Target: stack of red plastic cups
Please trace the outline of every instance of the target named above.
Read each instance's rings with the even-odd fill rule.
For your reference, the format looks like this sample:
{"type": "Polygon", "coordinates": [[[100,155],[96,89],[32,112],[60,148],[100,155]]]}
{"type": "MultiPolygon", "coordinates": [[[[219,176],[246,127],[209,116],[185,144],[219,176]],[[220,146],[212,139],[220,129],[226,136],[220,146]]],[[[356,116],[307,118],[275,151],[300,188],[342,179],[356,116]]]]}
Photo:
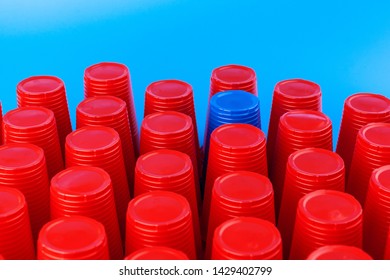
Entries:
{"type": "Polygon", "coordinates": [[[198,151],[195,141],[194,134],[194,129],[192,121],[189,116],[179,112],[169,111],[147,115],[142,122],[141,126],[140,141],[140,154],[144,154],[151,151],[161,149],[167,149],[176,150],[186,154],[190,157],[194,170],[197,199],[200,204],[200,196],[199,177],[200,173],[198,167],[197,153],[198,151]]]}
{"type": "Polygon", "coordinates": [[[188,257],[183,252],[167,247],[161,247],[155,246],[157,247],[148,247],[142,248],[134,252],[125,258],[125,260],[188,260],[188,257]]]}
{"type": "Polygon", "coordinates": [[[271,112],[268,130],[267,141],[267,147],[268,163],[270,170],[272,167],[273,156],[275,149],[275,145],[280,117],[287,112],[294,110],[308,110],[321,111],[322,107],[321,97],[322,95],[321,90],[319,85],[311,81],[300,79],[291,79],[278,82],[274,89],[271,112]]]}
{"type": "Polygon", "coordinates": [[[372,257],[365,252],[361,249],[357,247],[352,246],[340,245],[327,245],[329,246],[324,246],[317,249],[311,253],[307,258],[307,260],[372,260],[372,257]]]}
{"type": "Polygon", "coordinates": [[[63,169],[64,165],[58,135],[56,123],[53,112],[50,110],[43,107],[25,107],[13,110],[12,110],[5,114],[3,121],[4,121],[4,143],[30,143],[36,145],[44,150],[47,166],[49,178],[51,178],[57,173],[63,169]]]}
{"type": "Polygon", "coordinates": [[[0,251],[4,258],[10,260],[28,260],[35,259],[34,244],[32,236],[27,205],[24,196],[18,189],[0,186],[0,199],[1,203],[0,212],[0,251]]]}
{"type": "Polygon", "coordinates": [[[275,193],[275,202],[277,217],[279,212],[280,208],[284,182],[286,166],[288,158],[292,153],[301,149],[312,147],[326,149],[331,151],[333,147],[332,144],[332,122],[326,115],[321,112],[306,110],[295,110],[286,113],[280,118],[278,131],[274,148],[272,165],[270,168],[270,178],[273,184],[275,193]]]}
{"type": "Polygon", "coordinates": [[[99,222],[90,218],[82,216],[72,216],[70,217],[64,217],[53,220],[48,223],[42,228],[38,238],[37,251],[37,258],[40,260],[109,260],[109,254],[106,234],[104,226],[99,222]]]}
{"type": "Polygon", "coordinates": [[[123,156],[125,164],[127,177],[131,194],[133,192],[134,176],[135,158],[131,132],[127,114],[126,103],[122,100],[116,97],[110,96],[98,96],[85,99],[76,107],[76,118],[77,128],[80,128],[84,126],[104,126],[113,128],[117,131],[121,139],[123,156]]]}
{"type": "Polygon", "coordinates": [[[103,168],[111,177],[114,193],[115,201],[119,224],[121,230],[122,238],[124,237],[127,205],[130,200],[130,196],[123,157],[120,138],[118,133],[114,129],[106,127],[90,127],[86,126],[76,130],[67,136],[65,151],[66,167],[79,166],[93,166],[103,168]]]}
{"type": "Polygon", "coordinates": [[[162,80],[151,83],[146,89],[145,95],[144,116],[145,117],[150,114],[159,112],[172,111],[180,112],[191,117],[193,125],[195,138],[195,145],[197,152],[198,169],[200,169],[200,164],[201,162],[197,126],[195,111],[193,90],[191,85],[185,82],[178,80],[162,80]]]}
{"type": "Polygon", "coordinates": [[[210,139],[210,145],[204,195],[202,217],[202,222],[203,236],[206,237],[207,228],[210,210],[212,190],[215,180],[220,176],[228,172],[241,171],[250,171],[267,176],[268,174],[266,154],[266,139],[264,133],[257,127],[247,124],[226,124],[219,127],[212,132],[210,139]]]}
{"type": "Polygon", "coordinates": [[[19,82],[17,86],[17,99],[18,107],[33,106],[43,106],[53,111],[56,121],[58,132],[62,153],[64,154],[64,150],[65,138],[72,130],[65,88],[63,81],[57,77],[51,76],[33,76],[19,82]]]}
{"type": "Polygon", "coordinates": [[[102,223],[105,227],[111,259],[123,259],[123,253],[122,242],[119,229],[118,218],[116,212],[114,196],[110,177],[103,169],[95,167],[83,166],[75,166],[62,171],[52,178],[50,192],[50,201],[51,219],[56,219],[61,217],[65,217],[77,215],[89,217],[102,223]]]}
{"type": "Polygon", "coordinates": [[[346,171],[346,178],[348,179],[356,141],[357,135],[360,129],[367,124],[377,122],[390,122],[390,100],[384,96],[378,94],[362,93],[358,93],[348,97],[345,101],[339,135],[337,144],[336,151],[344,160],[346,171]]]}
{"type": "Polygon", "coordinates": [[[0,147],[0,185],[15,188],[22,192],[27,202],[33,236],[33,237],[36,242],[39,231],[44,224],[49,221],[50,217],[49,202],[49,184],[45,159],[43,150],[35,145],[29,144],[18,144],[6,144],[0,147]]]}
{"type": "Polygon", "coordinates": [[[153,151],[140,156],[137,161],[135,171],[135,196],[148,192],[157,190],[164,191],[170,191],[181,195],[188,200],[192,213],[194,233],[198,256],[200,257],[202,253],[202,245],[200,235],[200,230],[198,210],[198,205],[200,205],[197,200],[194,178],[194,172],[191,160],[188,155],[178,151],[161,149],[162,150],[153,151]]]}
{"type": "Polygon", "coordinates": [[[211,75],[210,92],[209,99],[215,94],[219,92],[227,91],[232,90],[241,90],[252,93],[257,96],[257,82],[256,75],[255,71],[251,68],[245,66],[239,65],[226,65],[214,69],[211,75]]]}
{"type": "Polygon", "coordinates": [[[285,258],[288,258],[294,229],[295,217],[298,202],[302,197],[311,192],[321,189],[333,190],[343,192],[345,185],[345,172],[343,160],[339,155],[331,151],[318,148],[306,148],[292,153],[288,159],[280,212],[278,220],[278,228],[282,236],[284,253],[285,258]]]}
{"type": "Polygon", "coordinates": [[[343,192],[331,190],[317,190],[307,194],[299,200],[296,215],[293,237],[290,253],[290,259],[306,259],[310,253],[322,246],[329,245],[341,245],[354,246],[360,248],[362,247],[362,229],[363,223],[362,208],[359,202],[352,196],[343,192]]]}
{"type": "Polygon", "coordinates": [[[220,225],[215,231],[213,239],[212,252],[212,259],[215,260],[282,260],[282,242],[280,234],[274,224],[266,220],[252,217],[239,217],[227,221],[220,225]]]}
{"type": "Polygon", "coordinates": [[[189,116],[179,112],[170,111],[148,114],[142,122],[140,140],[140,153],[144,154],[151,151],[159,149],[168,149],[180,151],[188,155],[191,159],[195,170],[197,171],[198,163],[196,155],[197,151],[194,139],[194,129],[191,118],[189,116]]]}
{"type": "Polygon", "coordinates": [[[357,137],[351,167],[347,184],[346,191],[354,195],[359,202],[364,205],[370,178],[373,170],[385,165],[390,164],[390,123],[373,123],[365,126],[360,129],[357,137]]]}
{"type": "Polygon", "coordinates": [[[125,64],[109,62],[102,62],[86,68],[84,75],[84,94],[86,98],[95,96],[110,95],[117,97],[126,102],[127,106],[128,114],[132,137],[132,141],[134,149],[134,154],[137,158],[139,153],[138,133],[138,129],[136,115],[129,71],[125,64]]]}
{"type": "Polygon", "coordinates": [[[126,254],[128,255],[142,248],[147,247],[161,246],[168,247],[181,251],[187,255],[189,259],[196,259],[196,251],[194,239],[194,235],[191,210],[189,203],[183,196],[172,192],[162,191],[153,191],[138,196],[132,200],[129,204],[127,215],[126,232],[126,254]]]}
{"type": "Polygon", "coordinates": [[[386,165],[373,171],[370,179],[364,207],[364,231],[363,248],[375,259],[383,259],[384,255],[384,251],[386,244],[388,232],[390,225],[390,165],[386,165]]]}
{"type": "Polygon", "coordinates": [[[207,235],[206,250],[206,258],[210,257],[211,248],[213,235],[215,230],[219,225],[228,220],[235,217],[246,216],[254,217],[270,221],[275,224],[274,198],[272,185],[268,178],[263,175],[257,173],[246,171],[236,171],[238,172],[227,173],[217,178],[213,186],[207,235]]]}

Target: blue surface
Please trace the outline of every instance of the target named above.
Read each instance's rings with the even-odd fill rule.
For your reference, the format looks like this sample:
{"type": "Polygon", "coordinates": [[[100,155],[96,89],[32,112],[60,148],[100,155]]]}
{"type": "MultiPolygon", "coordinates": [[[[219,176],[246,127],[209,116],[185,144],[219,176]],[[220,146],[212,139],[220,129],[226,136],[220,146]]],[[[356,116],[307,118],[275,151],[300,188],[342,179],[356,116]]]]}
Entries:
{"type": "Polygon", "coordinates": [[[45,1],[41,0],[1,0],[0,5],[0,98],[3,103],[3,112],[16,107],[15,87],[18,82],[28,76],[45,74],[58,76],[65,80],[73,123],[75,115],[75,107],[83,99],[83,71],[87,66],[103,61],[114,61],[125,63],[131,71],[138,122],[142,119],[145,87],[150,83],[157,80],[171,78],[188,81],[194,87],[199,134],[202,140],[206,115],[210,75],[213,68],[228,64],[240,64],[252,67],[257,73],[263,131],[267,132],[273,88],[277,81],[297,77],[312,80],[321,86],[323,93],[323,111],[333,120],[336,141],[344,98],[355,92],[375,92],[389,96],[390,90],[389,74],[390,70],[390,1],[325,1],[321,2],[305,1],[242,1],[132,0],[86,0],[82,1],[70,0],[45,1]]]}

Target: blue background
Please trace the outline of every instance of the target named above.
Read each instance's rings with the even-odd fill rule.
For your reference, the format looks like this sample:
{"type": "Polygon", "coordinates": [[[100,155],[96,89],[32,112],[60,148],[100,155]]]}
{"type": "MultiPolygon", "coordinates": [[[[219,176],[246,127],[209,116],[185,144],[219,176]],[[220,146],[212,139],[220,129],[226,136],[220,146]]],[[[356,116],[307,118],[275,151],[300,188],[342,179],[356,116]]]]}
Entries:
{"type": "Polygon", "coordinates": [[[32,75],[55,75],[63,79],[66,86],[70,110],[74,125],[75,106],[83,99],[83,72],[87,66],[103,61],[114,61],[126,64],[131,72],[138,122],[142,121],[143,113],[144,92],[147,85],[156,80],[174,78],[189,82],[194,88],[200,139],[203,139],[210,75],[213,68],[227,64],[242,64],[254,68],[257,74],[262,114],[262,128],[267,132],[273,88],[278,81],[296,77],[312,80],[321,86],[323,93],[323,111],[332,119],[334,126],[334,139],[336,143],[343,103],[347,96],[357,92],[374,92],[389,96],[390,90],[390,5],[383,1],[259,1],[241,0],[237,1],[167,0],[52,0],[0,0],[0,97],[5,112],[16,107],[15,85],[21,80],[32,75]]]}

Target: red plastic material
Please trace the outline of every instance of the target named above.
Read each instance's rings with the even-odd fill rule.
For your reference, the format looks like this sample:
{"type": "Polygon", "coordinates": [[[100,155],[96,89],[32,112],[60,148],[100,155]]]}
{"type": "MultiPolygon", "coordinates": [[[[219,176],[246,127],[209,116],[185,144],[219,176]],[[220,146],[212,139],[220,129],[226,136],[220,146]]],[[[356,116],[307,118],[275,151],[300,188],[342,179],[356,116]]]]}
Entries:
{"type": "Polygon", "coordinates": [[[4,144],[3,143],[3,135],[2,137],[3,131],[3,121],[2,108],[2,104],[0,101],[0,145],[4,144]]]}
{"type": "Polygon", "coordinates": [[[249,216],[267,220],[275,224],[274,198],[272,185],[268,178],[257,173],[246,171],[238,171],[224,174],[216,179],[213,187],[212,194],[210,213],[207,236],[206,249],[206,258],[210,257],[213,235],[215,230],[219,225],[228,220],[235,217],[245,216],[249,216]]]}
{"type": "Polygon", "coordinates": [[[4,258],[0,253],[0,260],[4,260],[4,258]]]}
{"type": "Polygon", "coordinates": [[[188,260],[188,257],[183,252],[167,247],[145,247],[147,248],[142,248],[134,252],[125,258],[125,260],[188,260]]]}
{"type": "Polygon", "coordinates": [[[0,243],[0,251],[5,259],[10,260],[28,260],[35,259],[34,244],[32,236],[27,205],[23,194],[18,189],[0,186],[0,243]]]}
{"type": "Polygon", "coordinates": [[[257,84],[256,75],[255,71],[251,68],[245,66],[237,65],[227,65],[216,68],[212,72],[211,79],[210,92],[209,99],[216,93],[230,90],[241,90],[252,93],[257,96],[257,84]]]}
{"type": "Polygon", "coordinates": [[[66,140],[65,158],[67,167],[78,166],[93,166],[102,168],[109,174],[112,181],[116,207],[122,238],[124,237],[127,204],[130,200],[130,196],[121,145],[120,136],[114,129],[107,127],[92,127],[86,126],[76,130],[69,134],[66,140]]]}
{"type": "Polygon", "coordinates": [[[347,180],[350,171],[357,135],[360,129],[364,126],[370,123],[381,122],[390,122],[390,100],[383,95],[368,93],[358,93],[348,97],[345,101],[339,135],[336,149],[336,153],[340,154],[344,161],[346,169],[346,176],[347,180]]]}
{"type": "Polygon", "coordinates": [[[327,245],[329,246],[324,246],[317,249],[308,256],[306,260],[372,260],[372,257],[361,249],[356,247],[351,246],[339,245],[327,245]]]}
{"type": "Polygon", "coordinates": [[[65,138],[72,130],[67,100],[64,83],[62,80],[54,76],[33,76],[19,82],[17,86],[17,99],[18,107],[35,106],[40,106],[45,107],[53,111],[56,121],[62,153],[64,155],[64,150],[65,138]]]}
{"type": "Polygon", "coordinates": [[[27,202],[32,231],[35,242],[38,236],[39,231],[44,224],[49,221],[50,217],[49,202],[49,182],[47,172],[46,163],[43,150],[35,145],[29,144],[25,144],[11,143],[0,146],[0,186],[5,186],[15,188],[22,192],[27,202]]]}
{"type": "Polygon", "coordinates": [[[169,149],[182,152],[188,155],[191,159],[193,166],[195,175],[195,181],[197,197],[198,202],[200,203],[200,197],[199,176],[200,172],[197,158],[197,154],[199,150],[196,145],[194,135],[195,132],[191,118],[183,113],[171,111],[164,111],[166,112],[153,113],[146,116],[142,122],[140,136],[140,154],[144,154],[151,151],[161,149],[169,149]]]}
{"type": "Polygon", "coordinates": [[[110,96],[98,96],[85,99],[76,107],[76,116],[77,128],[80,128],[84,126],[105,126],[110,127],[116,130],[121,138],[123,157],[125,163],[127,178],[131,194],[133,193],[135,158],[130,126],[129,124],[126,103],[122,100],[116,97],[110,96]]]}
{"type": "Polygon", "coordinates": [[[159,112],[174,111],[185,114],[191,117],[193,125],[195,138],[195,146],[197,150],[197,160],[199,165],[198,167],[200,170],[200,154],[197,126],[194,103],[194,96],[192,86],[185,82],[178,80],[162,80],[151,83],[146,89],[145,96],[144,117],[150,114],[159,112]]]}
{"type": "Polygon", "coordinates": [[[4,132],[4,144],[13,143],[30,143],[36,145],[44,150],[47,164],[49,178],[51,178],[64,167],[63,162],[55,119],[52,111],[43,107],[24,107],[9,111],[4,116],[4,132]]]}
{"type": "Polygon", "coordinates": [[[146,192],[158,190],[165,191],[172,191],[185,197],[188,201],[190,205],[192,213],[194,233],[195,241],[197,246],[197,250],[199,257],[202,253],[202,246],[200,236],[200,229],[198,212],[198,206],[200,202],[197,201],[196,186],[194,180],[194,173],[192,163],[188,155],[177,151],[162,149],[161,150],[153,151],[140,156],[137,161],[135,172],[135,197],[146,192]]]}
{"type": "Polygon", "coordinates": [[[309,147],[326,149],[331,151],[333,149],[332,136],[332,122],[326,115],[321,112],[308,110],[295,110],[286,113],[280,118],[278,132],[272,156],[272,165],[270,168],[270,178],[273,183],[275,194],[275,202],[277,217],[280,209],[284,183],[287,161],[289,156],[294,152],[309,147]]]}
{"type": "Polygon", "coordinates": [[[194,129],[191,118],[183,113],[171,111],[167,111],[165,112],[148,114],[144,119],[141,126],[141,154],[142,154],[159,149],[168,149],[177,150],[187,154],[191,159],[196,170],[198,165],[196,154],[197,151],[194,140],[194,129]]]}
{"type": "Polygon", "coordinates": [[[317,190],[307,194],[299,200],[296,215],[292,244],[290,254],[290,259],[306,259],[309,254],[320,247],[327,245],[341,245],[354,246],[360,248],[362,247],[362,228],[363,224],[362,208],[359,202],[352,196],[343,192],[331,190],[317,190]]]}
{"type": "Polygon", "coordinates": [[[64,170],[54,176],[51,182],[50,195],[50,199],[51,219],[76,215],[89,217],[102,223],[105,228],[107,236],[111,259],[123,259],[123,253],[122,242],[119,229],[118,218],[116,212],[114,196],[111,180],[107,172],[100,168],[85,166],[75,166],[64,170]]]}
{"type": "Polygon", "coordinates": [[[388,236],[386,244],[385,252],[384,256],[384,260],[390,260],[390,229],[388,232],[388,236]]]}
{"type": "Polygon", "coordinates": [[[268,221],[252,217],[239,217],[227,221],[220,225],[215,231],[213,240],[212,255],[212,260],[282,260],[282,242],[280,234],[275,225],[268,221]]]}
{"type": "Polygon", "coordinates": [[[142,248],[147,247],[161,246],[168,247],[181,251],[187,255],[189,259],[196,259],[196,252],[194,238],[194,233],[192,223],[192,216],[190,207],[188,201],[182,196],[173,192],[161,191],[153,191],[138,196],[129,203],[127,214],[126,235],[126,255],[130,254],[142,248]]]}
{"type": "Polygon", "coordinates": [[[69,217],[64,217],[53,220],[46,224],[41,230],[38,241],[37,250],[37,258],[40,260],[105,260],[109,259],[109,255],[106,234],[104,226],[96,220],[82,216],[73,216],[69,217]]]}
{"type": "Polygon", "coordinates": [[[322,100],[321,102],[322,95],[321,90],[319,85],[311,81],[300,79],[291,79],[287,80],[281,81],[275,85],[273,96],[270,119],[267,138],[267,146],[268,164],[271,169],[273,165],[273,156],[275,149],[275,145],[280,117],[287,112],[294,110],[308,110],[321,111],[322,107],[322,100]]]}
{"type": "Polygon", "coordinates": [[[109,95],[117,97],[126,102],[132,138],[132,142],[134,146],[134,154],[137,158],[139,153],[138,133],[138,129],[135,109],[129,70],[126,65],[112,62],[103,62],[87,67],[84,73],[84,94],[86,98],[96,96],[105,96],[109,95]]]}
{"type": "Polygon", "coordinates": [[[364,207],[364,231],[363,248],[375,259],[383,259],[384,255],[388,232],[390,227],[390,165],[387,165],[374,170],[371,175],[364,207]]]}
{"type": "Polygon", "coordinates": [[[354,195],[361,204],[364,205],[370,177],[373,170],[385,165],[390,164],[390,123],[373,123],[365,126],[360,129],[356,140],[355,148],[348,180],[347,183],[346,191],[354,195]]]}
{"type": "Polygon", "coordinates": [[[282,236],[284,255],[286,259],[289,254],[294,227],[296,210],[299,200],[305,195],[316,190],[323,189],[339,191],[343,192],[345,184],[345,173],[344,164],[342,158],[337,154],[328,150],[317,148],[306,148],[295,152],[290,155],[288,159],[280,212],[278,220],[278,228],[282,236]]]}
{"type": "Polygon", "coordinates": [[[250,171],[267,176],[268,172],[266,154],[266,139],[264,133],[257,127],[247,124],[227,124],[219,127],[212,132],[210,139],[210,145],[206,178],[202,216],[202,232],[205,239],[206,235],[211,202],[212,188],[216,179],[220,176],[228,172],[241,171],[250,171]]]}

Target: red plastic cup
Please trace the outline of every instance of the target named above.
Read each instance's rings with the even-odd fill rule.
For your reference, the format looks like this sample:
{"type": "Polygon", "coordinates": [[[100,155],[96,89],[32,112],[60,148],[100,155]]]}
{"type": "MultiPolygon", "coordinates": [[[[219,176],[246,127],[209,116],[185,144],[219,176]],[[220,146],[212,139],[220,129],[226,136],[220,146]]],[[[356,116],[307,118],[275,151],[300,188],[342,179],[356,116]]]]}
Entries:
{"type": "Polygon", "coordinates": [[[142,122],[140,136],[140,154],[144,154],[151,151],[161,149],[168,149],[182,152],[188,155],[191,159],[193,165],[195,176],[196,193],[198,202],[200,203],[200,195],[199,178],[200,172],[197,157],[198,150],[195,142],[193,122],[189,116],[179,112],[171,111],[167,111],[163,112],[153,113],[146,116],[142,122]]]}
{"type": "Polygon", "coordinates": [[[171,248],[165,247],[146,247],[138,250],[134,252],[125,258],[125,260],[188,260],[188,257],[182,252],[171,248]]]}
{"type": "Polygon", "coordinates": [[[285,258],[288,258],[289,254],[294,227],[296,210],[300,199],[310,192],[322,189],[332,190],[344,192],[345,184],[345,172],[343,160],[338,154],[328,150],[317,148],[307,148],[294,152],[289,156],[286,169],[286,173],[279,217],[278,222],[278,228],[282,236],[284,253],[285,258]]]}
{"type": "Polygon", "coordinates": [[[72,130],[64,82],[56,76],[33,76],[28,78],[27,78],[18,83],[17,88],[17,99],[18,107],[35,106],[41,106],[50,109],[54,114],[56,121],[62,154],[64,154],[64,150],[65,138],[72,130]]]}
{"type": "Polygon", "coordinates": [[[209,100],[215,93],[231,90],[241,90],[252,93],[257,96],[257,82],[256,75],[255,71],[251,68],[245,66],[237,65],[227,65],[213,69],[211,76],[210,91],[209,100]]]}
{"type": "Polygon", "coordinates": [[[383,95],[367,93],[358,93],[348,97],[345,101],[340,129],[337,143],[336,152],[344,159],[346,170],[347,180],[350,171],[357,135],[360,129],[367,124],[377,122],[390,122],[390,100],[383,95]]]}
{"type": "Polygon", "coordinates": [[[192,86],[185,82],[178,80],[162,80],[151,83],[146,89],[145,95],[144,116],[145,117],[150,114],[159,112],[174,111],[185,114],[191,117],[193,125],[195,138],[195,145],[197,152],[198,169],[200,169],[200,153],[198,135],[196,117],[194,103],[194,96],[192,86]]]}
{"type": "Polygon", "coordinates": [[[371,256],[361,249],[356,247],[351,246],[339,245],[327,245],[329,246],[324,246],[317,249],[311,253],[307,258],[307,260],[372,260],[371,256]]]}
{"type": "Polygon", "coordinates": [[[273,165],[273,156],[275,149],[275,145],[280,117],[287,112],[294,110],[306,110],[321,111],[322,107],[321,99],[322,93],[319,85],[311,81],[300,79],[291,79],[287,80],[281,81],[275,85],[273,96],[272,105],[267,138],[267,146],[268,164],[271,169],[273,165]]]}
{"type": "Polygon", "coordinates": [[[364,207],[363,244],[363,248],[375,259],[384,259],[385,248],[390,224],[390,165],[387,165],[374,170],[371,175],[364,207]]]}
{"type": "Polygon", "coordinates": [[[200,229],[198,211],[198,206],[200,202],[197,199],[196,187],[194,179],[194,172],[190,157],[182,152],[172,150],[160,149],[161,150],[152,151],[140,156],[137,161],[135,171],[135,196],[148,192],[157,190],[164,191],[172,191],[185,197],[188,201],[190,205],[192,213],[194,233],[198,256],[202,256],[202,245],[200,235],[200,229]]]}
{"type": "Polygon", "coordinates": [[[76,116],[77,128],[80,128],[84,126],[104,126],[113,128],[117,131],[121,139],[124,162],[125,162],[126,172],[131,194],[133,192],[134,176],[135,158],[131,132],[127,114],[126,103],[122,100],[116,97],[110,96],[97,96],[95,97],[87,98],[78,105],[76,111],[76,116]]]}
{"type": "Polygon", "coordinates": [[[210,139],[210,144],[204,194],[202,217],[202,235],[206,239],[207,228],[210,210],[212,188],[216,179],[225,173],[237,171],[250,171],[267,176],[268,174],[266,154],[266,141],[264,133],[257,127],[247,124],[227,124],[219,127],[212,132],[210,139]]]}
{"type": "Polygon", "coordinates": [[[280,234],[274,224],[266,220],[252,217],[238,217],[225,222],[216,228],[213,239],[212,256],[212,260],[282,260],[282,242],[280,234]]]}
{"type": "Polygon", "coordinates": [[[140,149],[141,155],[151,151],[159,149],[170,149],[180,151],[187,154],[191,159],[194,167],[197,171],[198,163],[196,155],[197,151],[194,139],[194,129],[191,118],[189,116],[179,112],[171,111],[167,111],[163,112],[153,113],[146,116],[142,122],[141,126],[140,145],[140,149]]]}
{"type": "Polygon", "coordinates": [[[384,260],[390,260],[390,230],[389,228],[388,235],[385,251],[384,258],[384,260]]]}
{"type": "Polygon", "coordinates": [[[96,96],[109,95],[117,97],[126,102],[127,106],[129,120],[131,131],[133,147],[134,147],[134,154],[137,158],[139,154],[138,130],[135,107],[130,78],[129,70],[126,65],[112,62],[103,62],[87,67],[84,74],[84,94],[86,98],[96,96]]]}
{"type": "Polygon", "coordinates": [[[268,178],[257,173],[246,171],[236,171],[238,172],[227,173],[219,177],[215,180],[212,192],[210,215],[207,234],[206,251],[206,259],[210,257],[213,235],[216,228],[224,222],[235,217],[246,216],[254,217],[270,221],[275,224],[274,198],[272,185],[268,178]]]}
{"type": "Polygon", "coordinates": [[[140,148],[141,154],[143,154],[156,149],[177,149],[189,155],[196,170],[199,170],[198,154],[199,150],[199,145],[197,135],[196,124],[190,116],[184,113],[176,111],[167,111],[158,112],[147,114],[143,120],[141,125],[140,148]]]}
{"type": "Polygon", "coordinates": [[[354,195],[359,202],[364,205],[370,178],[373,170],[385,165],[390,164],[390,123],[372,123],[361,128],[357,136],[353,158],[351,163],[351,167],[346,187],[346,191],[354,195]]]}
{"type": "Polygon", "coordinates": [[[39,231],[44,224],[49,221],[50,217],[49,200],[49,182],[47,172],[46,163],[43,150],[35,145],[29,144],[25,144],[11,143],[0,146],[0,186],[12,187],[22,192],[27,202],[33,237],[36,242],[39,231]]]}
{"type": "Polygon", "coordinates": [[[4,116],[4,127],[4,143],[30,143],[42,148],[44,150],[47,166],[49,179],[53,177],[53,176],[64,168],[63,160],[58,135],[56,123],[54,115],[52,111],[43,107],[24,107],[9,111],[4,116]]]}
{"type": "Polygon", "coordinates": [[[114,195],[111,180],[107,172],[100,168],[87,166],[75,166],[66,169],[54,176],[51,182],[50,195],[50,201],[51,219],[56,219],[62,217],[67,217],[77,215],[89,217],[103,224],[107,235],[109,251],[111,259],[123,259],[123,250],[115,204],[114,195]]]}
{"type": "Polygon", "coordinates": [[[138,196],[130,201],[127,212],[126,235],[126,254],[128,255],[142,248],[147,247],[161,246],[168,247],[181,251],[187,255],[189,259],[196,259],[196,252],[194,238],[194,230],[193,230],[191,209],[187,200],[182,196],[173,192],[161,191],[153,191],[138,196]]]}
{"type": "Polygon", "coordinates": [[[306,259],[310,253],[322,246],[329,245],[341,245],[354,246],[360,248],[362,247],[362,208],[359,202],[351,195],[339,191],[329,190],[317,190],[307,194],[299,200],[297,209],[293,236],[290,254],[290,259],[306,259]]]}
{"type": "Polygon", "coordinates": [[[66,167],[79,166],[92,166],[99,167],[106,171],[110,176],[112,183],[114,192],[115,202],[122,238],[124,238],[127,205],[130,200],[130,196],[123,157],[120,136],[114,129],[107,127],[93,127],[85,126],[74,131],[67,136],[65,151],[66,167]]]}
{"type": "Polygon", "coordinates": [[[322,148],[332,151],[333,147],[332,138],[332,122],[326,115],[321,112],[308,110],[294,110],[286,113],[280,117],[279,126],[273,153],[272,154],[273,159],[271,168],[270,169],[270,178],[274,187],[276,212],[278,217],[283,191],[284,180],[288,158],[293,152],[306,148],[322,148]]]}
{"type": "Polygon", "coordinates": [[[5,259],[12,260],[28,260],[35,259],[34,245],[31,230],[27,205],[24,195],[20,191],[15,188],[0,186],[0,243],[0,251],[5,259]]]}
{"type": "Polygon", "coordinates": [[[46,224],[41,230],[38,241],[37,250],[37,258],[40,260],[109,260],[109,254],[105,229],[101,223],[93,219],[82,216],[72,216],[70,217],[64,217],[53,220],[46,224]]]}

